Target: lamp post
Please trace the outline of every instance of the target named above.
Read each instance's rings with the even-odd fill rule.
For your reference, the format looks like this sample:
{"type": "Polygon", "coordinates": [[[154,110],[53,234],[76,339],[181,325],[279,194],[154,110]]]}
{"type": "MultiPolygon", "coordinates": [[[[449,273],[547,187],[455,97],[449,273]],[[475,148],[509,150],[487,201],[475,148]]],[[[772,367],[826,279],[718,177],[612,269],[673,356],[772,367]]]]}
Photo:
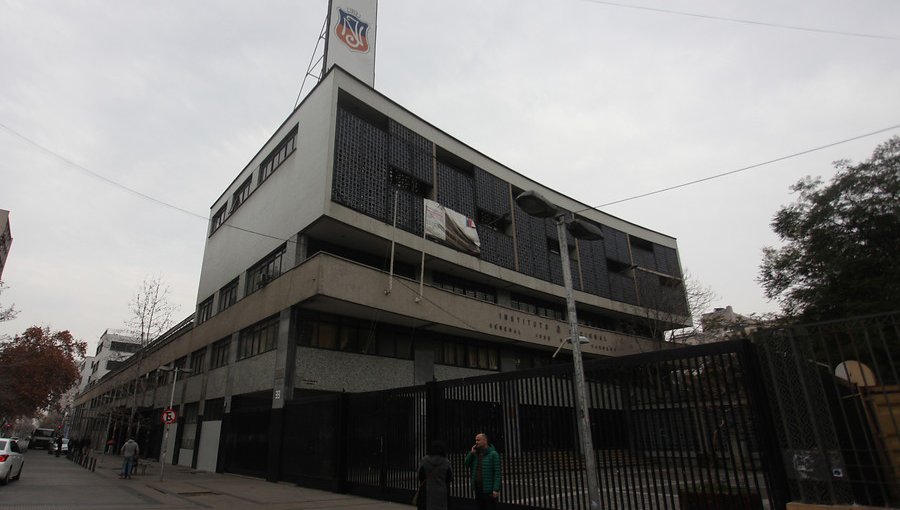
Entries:
{"type": "Polygon", "coordinates": [[[567,211],[562,210],[534,191],[526,191],[516,197],[516,202],[521,209],[531,216],[543,218],[552,218],[556,221],[564,285],[566,294],[567,314],[570,332],[569,340],[572,344],[575,384],[575,406],[581,447],[584,455],[590,510],[599,510],[600,504],[599,475],[597,469],[592,440],[585,379],[580,345],[581,341],[577,319],[567,240],[567,230],[576,238],[587,240],[598,240],[603,238],[602,232],[595,225],[576,219],[566,222],[567,211]]]}
{"type": "MultiPolygon", "coordinates": [[[[193,369],[180,368],[176,366],[173,367],[163,366],[158,369],[169,372],[167,371],[173,371],[173,376],[172,389],[170,395],[170,401],[167,409],[171,409],[173,405],[174,401],[175,388],[179,371],[185,373],[192,373],[193,369]]],[[[169,429],[169,423],[166,422],[163,440],[160,461],[160,481],[164,481],[164,468],[166,460],[169,429]]]]}

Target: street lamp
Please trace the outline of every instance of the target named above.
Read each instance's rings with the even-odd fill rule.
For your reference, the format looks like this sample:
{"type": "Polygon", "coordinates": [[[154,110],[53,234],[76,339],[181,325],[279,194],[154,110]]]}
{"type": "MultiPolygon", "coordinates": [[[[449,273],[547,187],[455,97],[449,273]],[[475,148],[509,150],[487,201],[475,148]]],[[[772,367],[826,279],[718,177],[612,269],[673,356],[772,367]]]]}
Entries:
{"type": "MultiPolygon", "coordinates": [[[[193,369],[187,369],[176,366],[171,367],[163,366],[158,369],[166,372],[171,371],[173,372],[173,378],[172,387],[169,404],[167,409],[171,409],[173,405],[174,401],[175,388],[179,371],[185,373],[192,373],[193,369]]],[[[166,460],[169,429],[169,423],[165,423],[165,428],[162,446],[162,450],[160,460],[160,481],[164,481],[164,468],[166,460]]]]}
{"type": "Polygon", "coordinates": [[[566,221],[567,212],[557,207],[535,191],[526,191],[516,196],[516,203],[528,215],[541,218],[554,218],[557,225],[559,247],[560,251],[570,333],[569,339],[572,345],[575,382],[575,405],[581,446],[584,454],[590,510],[599,510],[600,504],[599,477],[593,448],[581,348],[582,338],[579,334],[567,240],[567,231],[577,238],[587,240],[598,240],[603,238],[601,230],[593,224],[574,218],[570,221],[566,221]]]}

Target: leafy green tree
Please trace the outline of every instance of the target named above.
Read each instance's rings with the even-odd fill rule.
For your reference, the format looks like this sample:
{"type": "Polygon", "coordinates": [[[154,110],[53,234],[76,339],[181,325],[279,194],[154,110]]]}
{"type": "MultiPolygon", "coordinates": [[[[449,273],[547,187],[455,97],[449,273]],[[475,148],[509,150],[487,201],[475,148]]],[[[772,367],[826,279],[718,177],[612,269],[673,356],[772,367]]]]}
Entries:
{"type": "Polygon", "coordinates": [[[797,202],[779,209],[770,225],[785,244],[780,248],[766,247],[758,278],[768,298],[777,300],[785,314],[807,320],[821,320],[900,310],[900,175],[900,137],[895,136],[877,147],[869,160],[854,165],[847,161],[835,162],[837,173],[826,186],[820,179],[804,178],[791,188],[799,195],[797,202]]]}
{"type": "Polygon", "coordinates": [[[52,332],[47,328],[34,326],[7,342],[0,343],[0,389],[0,415],[9,417],[32,416],[41,410],[58,406],[61,398],[78,380],[80,376],[77,363],[85,355],[86,343],[75,339],[69,331],[52,332]]]}

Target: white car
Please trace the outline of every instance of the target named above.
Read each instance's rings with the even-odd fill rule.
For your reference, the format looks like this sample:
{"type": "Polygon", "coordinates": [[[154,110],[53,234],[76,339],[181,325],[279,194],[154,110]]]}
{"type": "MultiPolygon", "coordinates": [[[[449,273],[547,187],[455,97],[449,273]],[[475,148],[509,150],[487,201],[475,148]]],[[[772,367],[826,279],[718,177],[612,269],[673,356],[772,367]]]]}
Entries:
{"type": "Polygon", "coordinates": [[[10,440],[9,438],[0,438],[0,485],[6,485],[11,479],[16,480],[20,478],[24,464],[24,458],[22,454],[17,441],[10,440]]]}

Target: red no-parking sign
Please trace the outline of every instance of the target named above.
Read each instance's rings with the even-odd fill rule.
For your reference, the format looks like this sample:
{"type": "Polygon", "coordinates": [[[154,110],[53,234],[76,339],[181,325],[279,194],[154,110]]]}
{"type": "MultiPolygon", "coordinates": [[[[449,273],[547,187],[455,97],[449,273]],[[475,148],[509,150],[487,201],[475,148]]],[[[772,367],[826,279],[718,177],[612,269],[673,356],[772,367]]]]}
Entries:
{"type": "Polygon", "coordinates": [[[171,424],[177,422],[177,415],[174,409],[168,408],[162,412],[161,419],[163,423],[167,424],[171,424]]]}

